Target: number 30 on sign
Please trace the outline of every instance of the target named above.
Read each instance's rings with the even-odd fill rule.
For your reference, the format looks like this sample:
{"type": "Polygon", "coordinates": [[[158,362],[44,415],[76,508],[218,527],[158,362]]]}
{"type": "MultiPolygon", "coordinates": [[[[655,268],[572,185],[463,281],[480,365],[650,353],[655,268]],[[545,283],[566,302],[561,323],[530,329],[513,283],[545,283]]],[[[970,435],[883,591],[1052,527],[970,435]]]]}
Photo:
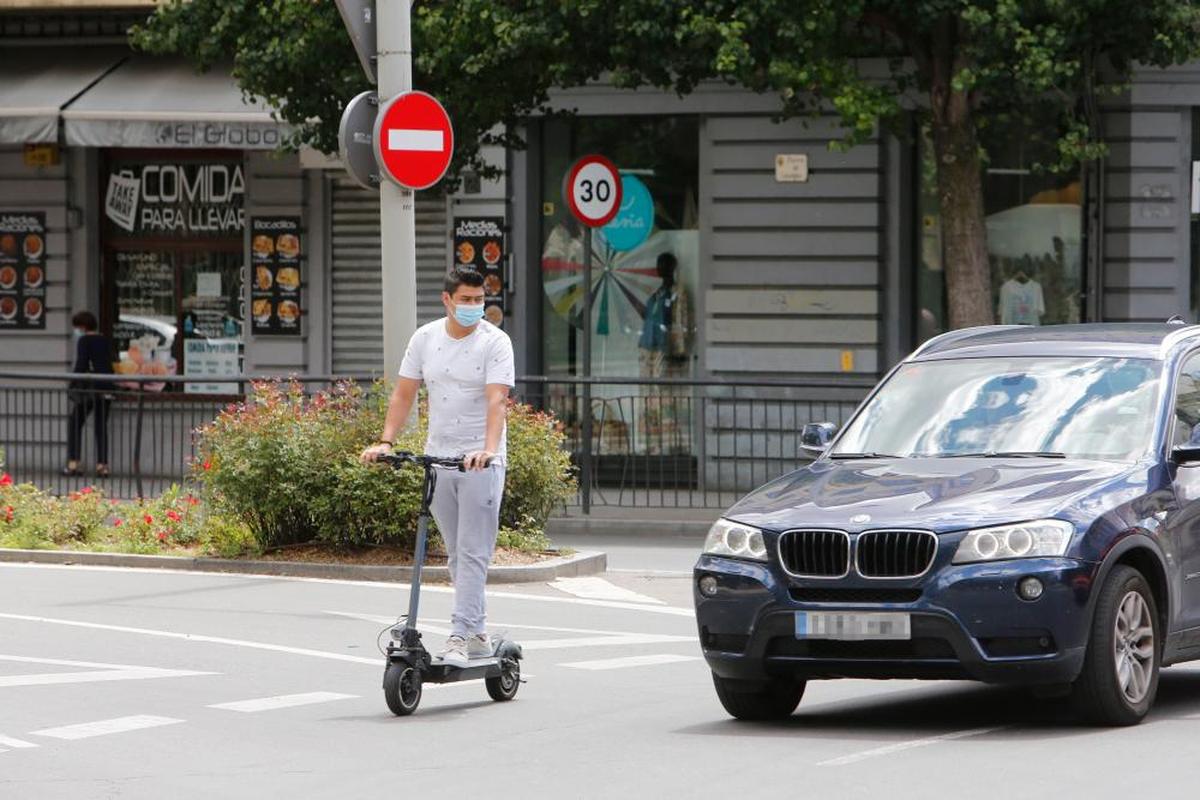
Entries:
{"type": "Polygon", "coordinates": [[[601,227],[613,219],[620,209],[621,197],[621,180],[617,168],[609,159],[599,155],[588,155],[577,161],[565,176],[563,189],[564,199],[573,215],[582,223],[590,227],[601,227]]]}

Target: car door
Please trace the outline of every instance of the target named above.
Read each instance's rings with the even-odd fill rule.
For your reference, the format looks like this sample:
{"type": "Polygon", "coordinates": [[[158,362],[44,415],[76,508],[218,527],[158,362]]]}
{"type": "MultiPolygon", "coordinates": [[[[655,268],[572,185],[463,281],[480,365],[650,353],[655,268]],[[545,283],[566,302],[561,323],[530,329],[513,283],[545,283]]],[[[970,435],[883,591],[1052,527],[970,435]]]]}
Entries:
{"type": "MultiPolygon", "coordinates": [[[[1180,595],[1182,602],[1178,619],[1184,628],[1200,627],[1200,462],[1172,465],[1174,489],[1179,507],[1169,524],[1175,541],[1179,562],[1180,595]]],[[[1185,358],[1176,382],[1174,400],[1170,447],[1187,443],[1200,444],[1200,352],[1194,352],[1185,358]]]]}

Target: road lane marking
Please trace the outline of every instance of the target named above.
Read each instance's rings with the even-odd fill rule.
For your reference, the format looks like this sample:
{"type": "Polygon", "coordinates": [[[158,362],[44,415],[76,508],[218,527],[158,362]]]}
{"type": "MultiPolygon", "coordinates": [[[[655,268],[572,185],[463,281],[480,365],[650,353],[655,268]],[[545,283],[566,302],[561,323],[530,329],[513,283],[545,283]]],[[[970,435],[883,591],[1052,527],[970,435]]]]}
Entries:
{"type": "Polygon", "coordinates": [[[345,654],[279,645],[262,642],[169,631],[34,616],[0,613],[0,619],[9,619],[90,629],[129,633],[203,643],[221,644],[284,653],[292,655],[300,655],[365,664],[378,667],[381,663],[381,656],[370,658],[345,654]]]}
{"type": "Polygon", "coordinates": [[[657,654],[578,662],[564,663],[558,666],[588,670],[606,670],[658,665],[699,660],[699,656],[689,656],[670,654],[657,654]]]}
{"type": "Polygon", "coordinates": [[[890,755],[898,752],[986,734],[1001,731],[1011,727],[1007,725],[987,728],[979,728],[953,732],[945,734],[897,743],[876,748],[818,762],[816,766],[844,766],[874,757],[890,755]]]}
{"type": "MultiPolygon", "coordinates": [[[[92,565],[45,564],[18,562],[0,562],[0,568],[77,570],[86,571],[151,573],[178,576],[251,580],[257,581],[268,580],[286,582],[320,583],[408,592],[411,587],[406,583],[283,576],[260,573],[228,573],[206,572],[144,567],[123,567],[92,565]]],[[[488,599],[512,599],[618,609],[692,618],[695,614],[694,609],[690,608],[589,599],[516,592],[489,591],[488,599]]],[[[422,586],[422,591],[433,594],[453,594],[453,587],[434,585],[422,586]]]]}
{"type": "Polygon", "coordinates": [[[0,688],[23,686],[48,685],[151,679],[159,678],[213,675],[218,673],[90,662],[5,655],[0,655],[0,661],[91,668],[85,671],[10,675],[0,675],[0,688]]]}
{"type": "MultiPolygon", "coordinates": [[[[630,632],[531,625],[490,623],[493,629],[511,628],[559,632],[573,632],[595,634],[587,637],[573,637],[558,639],[537,639],[520,641],[523,650],[533,651],[590,647],[638,645],[673,643],[694,643],[698,640],[695,635],[650,634],[630,632]]],[[[391,617],[351,612],[325,611],[325,613],[382,624],[395,622],[391,617]]],[[[420,623],[421,630],[449,636],[449,630],[420,623]]]]}
{"type": "Polygon", "coordinates": [[[35,748],[39,746],[34,743],[28,742],[10,737],[0,735],[0,747],[16,749],[29,748],[35,748]]]}
{"type": "Polygon", "coordinates": [[[275,696],[209,705],[208,708],[250,713],[315,704],[347,699],[358,699],[357,695],[346,694],[333,692],[311,692],[296,694],[275,696]]]}
{"type": "Polygon", "coordinates": [[[86,723],[50,728],[32,732],[32,735],[68,740],[75,740],[181,723],[185,720],[148,715],[135,715],[86,723]]]}
{"type": "Polygon", "coordinates": [[[663,601],[615,585],[601,578],[593,576],[583,576],[581,577],[559,578],[547,585],[555,589],[583,599],[593,600],[641,603],[660,606],[664,605],[663,601]]]}

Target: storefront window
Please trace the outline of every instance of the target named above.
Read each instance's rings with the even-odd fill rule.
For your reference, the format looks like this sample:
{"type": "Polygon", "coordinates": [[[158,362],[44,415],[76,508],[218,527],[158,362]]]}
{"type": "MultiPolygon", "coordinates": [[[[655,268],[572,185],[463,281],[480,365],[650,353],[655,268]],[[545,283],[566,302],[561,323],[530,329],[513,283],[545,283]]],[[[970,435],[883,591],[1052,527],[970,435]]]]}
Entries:
{"type": "MultiPolygon", "coordinates": [[[[1043,132],[1022,129],[1017,135],[1011,126],[999,126],[981,135],[989,158],[983,178],[983,187],[994,318],[997,323],[1035,325],[1081,322],[1082,276],[1082,228],[1081,183],[1077,172],[1059,176],[1036,167],[1055,158],[1053,126],[1046,125],[1043,132]]],[[[918,343],[948,329],[943,246],[931,140],[926,131],[920,142],[919,246],[916,289],[917,307],[915,325],[918,343]]]]}
{"type": "Polygon", "coordinates": [[[244,256],[244,176],[241,158],[227,156],[168,156],[129,152],[112,154],[105,165],[103,249],[103,323],[113,339],[118,354],[117,373],[163,375],[211,373],[212,351],[223,351],[240,358],[242,347],[244,256]],[[205,348],[184,347],[186,340],[204,340],[205,348]]]}
{"type": "Polygon", "coordinates": [[[630,387],[597,387],[597,417],[610,452],[683,453],[691,452],[691,417],[684,390],[668,386],[650,387],[656,379],[691,377],[695,358],[695,305],[698,286],[698,120],[693,116],[635,118],[584,117],[546,120],[542,140],[542,356],[547,375],[584,375],[581,349],[584,320],[584,231],[562,203],[562,181],[571,164],[582,155],[600,153],[611,159],[622,173],[623,209],[615,220],[594,232],[591,245],[593,302],[590,321],[592,341],[591,376],[642,377],[647,385],[630,398],[630,387]]]}

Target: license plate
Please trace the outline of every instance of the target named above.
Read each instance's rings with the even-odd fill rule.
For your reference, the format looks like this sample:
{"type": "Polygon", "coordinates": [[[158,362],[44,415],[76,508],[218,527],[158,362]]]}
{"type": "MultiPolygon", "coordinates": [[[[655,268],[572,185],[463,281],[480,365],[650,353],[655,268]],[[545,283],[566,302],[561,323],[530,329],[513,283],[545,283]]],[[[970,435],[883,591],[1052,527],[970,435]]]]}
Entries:
{"type": "Polygon", "coordinates": [[[880,613],[850,613],[797,611],[795,615],[795,637],[800,639],[859,640],[911,640],[911,622],[909,614],[892,612],[880,613]]]}

